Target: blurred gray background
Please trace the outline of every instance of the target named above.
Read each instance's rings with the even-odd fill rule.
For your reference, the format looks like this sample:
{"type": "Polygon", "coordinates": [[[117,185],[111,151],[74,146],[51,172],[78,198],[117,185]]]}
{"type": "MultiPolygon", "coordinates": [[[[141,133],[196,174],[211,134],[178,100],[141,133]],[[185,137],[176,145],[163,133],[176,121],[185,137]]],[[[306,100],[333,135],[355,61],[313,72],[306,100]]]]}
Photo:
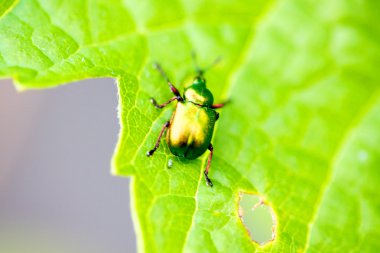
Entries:
{"type": "Polygon", "coordinates": [[[117,140],[119,129],[117,115],[117,90],[113,79],[92,79],[47,90],[17,92],[9,80],[0,80],[0,253],[22,253],[89,252],[94,253],[103,252],[116,253],[136,251],[135,239],[129,205],[129,179],[110,176],[110,162],[117,140]]]}

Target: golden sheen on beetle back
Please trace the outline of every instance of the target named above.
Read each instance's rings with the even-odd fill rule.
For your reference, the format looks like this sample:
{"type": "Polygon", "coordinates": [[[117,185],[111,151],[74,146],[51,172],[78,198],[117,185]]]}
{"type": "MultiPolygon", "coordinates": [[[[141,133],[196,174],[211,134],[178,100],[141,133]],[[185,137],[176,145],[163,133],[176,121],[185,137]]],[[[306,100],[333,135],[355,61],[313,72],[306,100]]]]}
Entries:
{"type": "Polygon", "coordinates": [[[215,122],[216,120],[216,111],[208,109],[192,103],[181,103],[179,102],[174,113],[173,114],[167,136],[167,142],[170,149],[173,154],[180,157],[184,157],[190,159],[194,159],[200,156],[206,151],[211,140],[215,122]]]}

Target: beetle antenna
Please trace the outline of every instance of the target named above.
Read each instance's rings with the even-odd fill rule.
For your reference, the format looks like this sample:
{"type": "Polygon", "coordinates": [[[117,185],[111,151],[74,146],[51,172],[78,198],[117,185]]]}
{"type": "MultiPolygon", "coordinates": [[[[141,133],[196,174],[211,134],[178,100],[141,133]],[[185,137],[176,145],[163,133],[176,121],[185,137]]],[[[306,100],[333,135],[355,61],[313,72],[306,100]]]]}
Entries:
{"type": "Polygon", "coordinates": [[[214,66],[218,63],[220,62],[221,58],[220,56],[215,59],[209,66],[203,69],[200,68],[197,62],[196,55],[196,54],[193,50],[192,52],[192,56],[193,62],[196,72],[198,76],[202,77],[204,73],[214,66]]]}
{"type": "Polygon", "coordinates": [[[220,56],[218,56],[210,65],[203,70],[203,72],[205,72],[216,65],[221,61],[222,57],[220,56]]]}
{"type": "Polygon", "coordinates": [[[196,72],[198,76],[203,76],[204,71],[200,68],[197,62],[196,55],[196,54],[193,50],[191,53],[193,62],[196,72]]]}

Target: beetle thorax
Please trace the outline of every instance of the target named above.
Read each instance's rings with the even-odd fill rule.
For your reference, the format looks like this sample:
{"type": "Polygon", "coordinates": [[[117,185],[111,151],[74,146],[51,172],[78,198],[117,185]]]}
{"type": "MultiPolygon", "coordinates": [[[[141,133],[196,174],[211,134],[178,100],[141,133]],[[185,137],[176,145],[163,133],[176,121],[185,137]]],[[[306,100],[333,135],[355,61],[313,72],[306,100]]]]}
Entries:
{"type": "Polygon", "coordinates": [[[199,105],[206,106],[211,106],[213,103],[213,96],[211,92],[207,89],[205,85],[194,84],[185,89],[184,96],[186,101],[189,101],[199,105]]]}

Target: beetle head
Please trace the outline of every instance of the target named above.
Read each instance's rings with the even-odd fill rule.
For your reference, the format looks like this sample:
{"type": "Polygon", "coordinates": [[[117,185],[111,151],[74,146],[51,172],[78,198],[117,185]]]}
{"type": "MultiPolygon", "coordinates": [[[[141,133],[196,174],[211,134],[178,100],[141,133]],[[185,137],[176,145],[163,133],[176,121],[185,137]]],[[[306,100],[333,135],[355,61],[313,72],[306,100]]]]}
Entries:
{"type": "Polygon", "coordinates": [[[200,76],[195,77],[193,84],[186,88],[184,94],[185,100],[204,106],[211,106],[213,103],[213,96],[211,92],[206,87],[206,81],[204,77],[200,75],[200,76]]]}
{"type": "Polygon", "coordinates": [[[192,85],[195,85],[206,86],[206,79],[201,75],[199,75],[195,77],[193,82],[192,85]]]}

